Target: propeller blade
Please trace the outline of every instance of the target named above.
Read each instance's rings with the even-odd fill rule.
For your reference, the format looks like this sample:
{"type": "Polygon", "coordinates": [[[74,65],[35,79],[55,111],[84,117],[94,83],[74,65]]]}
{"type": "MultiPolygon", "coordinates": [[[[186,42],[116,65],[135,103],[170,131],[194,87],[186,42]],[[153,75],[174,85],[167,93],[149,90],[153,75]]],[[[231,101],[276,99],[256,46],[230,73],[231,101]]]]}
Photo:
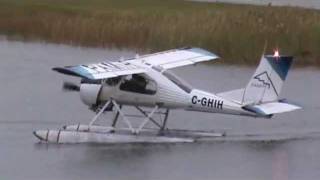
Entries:
{"type": "Polygon", "coordinates": [[[64,82],[62,87],[63,91],[80,91],[80,86],[74,83],[70,82],[64,82]]]}

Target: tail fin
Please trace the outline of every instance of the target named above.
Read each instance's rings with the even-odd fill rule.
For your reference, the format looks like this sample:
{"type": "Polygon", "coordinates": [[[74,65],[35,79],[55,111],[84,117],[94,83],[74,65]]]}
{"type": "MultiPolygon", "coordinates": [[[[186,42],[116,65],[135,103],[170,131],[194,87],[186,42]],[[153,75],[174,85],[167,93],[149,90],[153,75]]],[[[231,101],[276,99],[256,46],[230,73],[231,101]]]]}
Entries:
{"type": "Polygon", "coordinates": [[[281,91],[283,84],[286,78],[294,57],[288,56],[280,56],[276,51],[275,55],[266,55],[262,56],[260,63],[254,74],[245,88],[244,93],[242,99],[242,104],[257,104],[266,102],[270,102],[278,100],[279,95],[281,91]]]}

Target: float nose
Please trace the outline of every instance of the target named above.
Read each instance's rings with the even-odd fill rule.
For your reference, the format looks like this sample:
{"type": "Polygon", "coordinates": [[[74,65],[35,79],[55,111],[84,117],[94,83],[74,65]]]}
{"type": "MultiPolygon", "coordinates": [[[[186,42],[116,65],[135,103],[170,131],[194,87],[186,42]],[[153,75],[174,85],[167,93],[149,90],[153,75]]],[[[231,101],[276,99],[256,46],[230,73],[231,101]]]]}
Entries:
{"type": "Polygon", "coordinates": [[[44,141],[46,140],[46,135],[47,137],[46,133],[47,135],[47,130],[40,130],[36,131],[33,131],[34,136],[38,138],[39,140],[44,141]]]}

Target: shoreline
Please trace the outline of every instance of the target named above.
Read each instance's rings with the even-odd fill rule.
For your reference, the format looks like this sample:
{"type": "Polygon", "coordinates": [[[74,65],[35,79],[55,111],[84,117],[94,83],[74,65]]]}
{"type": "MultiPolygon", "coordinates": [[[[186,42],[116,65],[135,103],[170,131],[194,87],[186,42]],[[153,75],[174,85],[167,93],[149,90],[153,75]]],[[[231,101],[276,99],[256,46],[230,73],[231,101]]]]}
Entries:
{"type": "Polygon", "coordinates": [[[320,1],[314,0],[187,0],[190,1],[197,2],[216,3],[223,3],[240,4],[268,6],[288,7],[294,7],[303,8],[320,10],[320,1]]]}
{"type": "Polygon", "coordinates": [[[309,66],[320,67],[320,51],[318,51],[320,44],[320,11],[300,8],[286,7],[269,7],[249,5],[240,5],[221,3],[201,3],[178,0],[159,1],[155,0],[139,0],[135,1],[127,0],[120,1],[114,0],[101,1],[97,0],[79,2],[72,0],[67,3],[60,1],[54,3],[50,0],[21,1],[13,2],[6,0],[0,0],[0,4],[6,4],[0,7],[0,34],[6,36],[10,39],[25,41],[41,41],[87,47],[92,47],[126,49],[132,49],[139,52],[148,53],[188,46],[200,47],[216,53],[222,58],[225,64],[244,65],[256,65],[256,59],[259,59],[267,41],[268,44],[266,51],[268,55],[273,53],[274,48],[280,48],[281,54],[291,54],[297,58],[297,66],[309,66]]]}
{"type": "MultiPolygon", "coordinates": [[[[102,51],[106,50],[115,51],[121,51],[125,52],[124,54],[109,60],[113,61],[117,61],[123,58],[126,59],[131,59],[135,57],[137,53],[141,56],[149,54],[148,52],[140,51],[134,50],[136,49],[120,48],[121,49],[114,47],[102,47],[98,46],[96,47],[79,45],[75,45],[63,43],[59,43],[44,41],[45,40],[40,41],[36,40],[28,40],[10,39],[3,35],[0,35],[0,44],[4,42],[5,43],[9,43],[9,44],[13,43],[22,44],[29,44],[37,46],[35,47],[46,46],[59,46],[67,48],[73,48],[87,50],[97,50],[102,51]]],[[[253,59],[254,63],[252,64],[237,64],[222,62],[224,57],[220,57],[218,61],[210,62],[204,62],[199,64],[208,65],[212,65],[224,67],[245,68],[256,68],[260,60],[260,58],[256,59],[253,59]]],[[[320,68],[320,67],[316,66],[301,65],[297,65],[294,61],[292,69],[298,70],[315,71],[319,72],[320,68]]],[[[97,59],[88,59],[88,61],[83,63],[93,63],[100,62],[98,57],[97,59]]],[[[178,47],[176,48],[180,48],[182,47],[178,47]]],[[[215,53],[214,51],[211,52],[215,53]]]]}

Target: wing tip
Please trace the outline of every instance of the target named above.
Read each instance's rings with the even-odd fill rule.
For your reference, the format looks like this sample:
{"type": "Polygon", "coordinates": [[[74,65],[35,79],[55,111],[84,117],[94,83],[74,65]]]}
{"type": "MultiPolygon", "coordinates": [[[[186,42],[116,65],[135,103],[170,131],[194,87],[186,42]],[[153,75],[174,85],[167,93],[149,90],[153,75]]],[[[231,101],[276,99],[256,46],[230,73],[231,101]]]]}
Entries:
{"type": "Polygon", "coordinates": [[[53,71],[60,72],[62,72],[60,71],[64,68],[58,67],[54,67],[50,69],[53,71]]]}
{"type": "Polygon", "coordinates": [[[211,52],[205,49],[198,47],[188,47],[184,48],[184,49],[192,51],[198,53],[203,54],[208,56],[212,56],[212,59],[219,59],[220,57],[214,53],[211,52]]]}
{"type": "Polygon", "coordinates": [[[52,69],[52,70],[62,74],[73,76],[84,78],[88,78],[86,77],[84,77],[73,71],[67,67],[55,67],[53,68],[52,69]]]}
{"type": "Polygon", "coordinates": [[[289,104],[297,107],[297,109],[304,109],[304,106],[302,104],[286,99],[279,99],[279,102],[289,104]]]}

